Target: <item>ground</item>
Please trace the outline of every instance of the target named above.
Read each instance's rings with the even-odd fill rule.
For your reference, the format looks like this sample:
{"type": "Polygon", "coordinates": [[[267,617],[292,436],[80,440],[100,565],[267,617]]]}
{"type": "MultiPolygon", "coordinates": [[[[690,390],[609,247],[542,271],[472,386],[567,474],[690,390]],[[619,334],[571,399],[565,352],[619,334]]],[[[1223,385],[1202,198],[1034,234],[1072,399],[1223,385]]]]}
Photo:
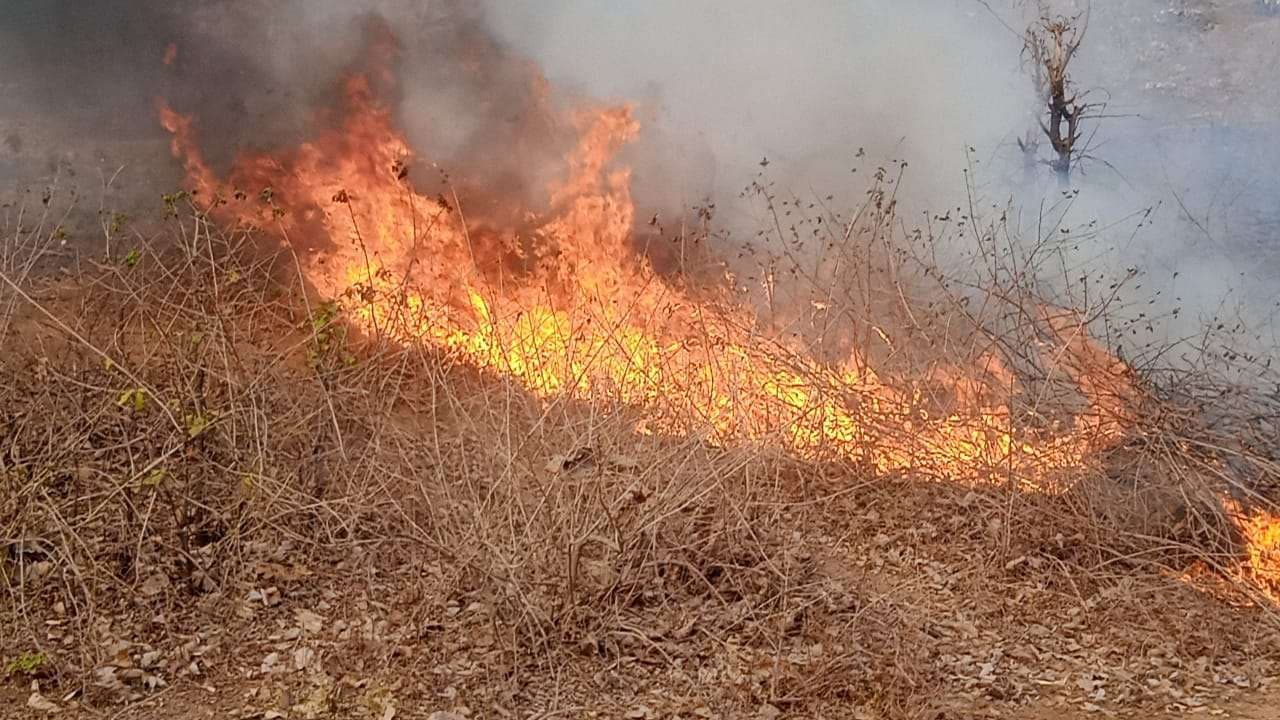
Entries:
{"type": "MultiPolygon", "coordinates": [[[[414,489],[426,476],[354,503],[350,492],[261,482],[261,493],[224,505],[215,487],[205,499],[232,527],[187,539],[158,513],[150,524],[121,516],[119,531],[70,505],[44,501],[12,518],[29,536],[55,508],[78,532],[83,548],[33,550],[28,559],[46,567],[10,589],[3,647],[39,650],[49,665],[13,673],[3,688],[16,717],[40,716],[28,703],[60,711],[60,717],[156,718],[251,717],[424,717],[441,710],[467,717],[796,718],[1175,717],[1190,714],[1267,719],[1280,664],[1280,628],[1267,606],[1240,607],[1174,555],[1153,564],[1110,554],[1097,530],[1076,525],[1069,498],[903,477],[867,478],[850,466],[814,464],[760,452],[610,431],[613,421],[595,417],[595,442],[583,446],[579,411],[567,411],[519,444],[516,483],[554,482],[543,517],[524,515],[489,482],[483,449],[495,445],[487,430],[478,444],[462,436],[443,487],[414,489]],[[614,515],[616,551],[567,553],[548,534],[582,508],[583,497],[614,515]],[[427,509],[418,502],[449,490],[460,494],[449,504],[427,509]],[[296,493],[301,506],[276,500],[296,493]]],[[[50,484],[90,483],[72,496],[115,494],[135,507],[164,502],[162,491],[198,492],[198,481],[175,479],[208,468],[220,454],[215,444],[197,447],[151,486],[93,485],[87,477],[111,466],[100,452],[82,457],[84,470],[50,484]]],[[[67,371],[69,359],[51,346],[58,333],[19,322],[12,329],[56,362],[53,377],[67,371]]],[[[537,401],[507,395],[502,415],[517,427],[548,412],[537,401]]],[[[395,412],[407,435],[383,428],[382,443],[431,437],[402,407],[395,412]]],[[[133,433],[140,431],[114,393],[101,404],[133,433]]],[[[292,384],[284,375],[275,390],[320,403],[313,386],[292,384]]],[[[92,402],[94,382],[63,388],[80,402],[92,402]]],[[[331,386],[340,415],[351,410],[340,383],[331,386]]],[[[47,524],[38,534],[56,546],[60,530],[47,524]]],[[[10,491],[32,499],[40,488],[22,483],[10,491]]],[[[363,451],[347,426],[348,454],[363,451]]],[[[388,466],[360,481],[392,477],[388,466]]],[[[482,430],[493,416],[471,411],[482,430]]],[[[312,477],[304,461],[296,478],[312,477]]]]}
{"type": "MultiPolygon", "coordinates": [[[[1112,528],[1093,513],[1088,493],[1052,493],[938,477],[875,475],[852,461],[802,460],[772,447],[741,447],[641,432],[631,409],[533,398],[514,383],[454,366],[421,347],[379,344],[322,304],[307,306],[289,265],[235,250],[240,237],[176,234],[191,243],[154,242],[149,217],[129,219],[126,246],[111,247],[113,219],[88,210],[80,222],[106,236],[74,235],[44,255],[65,274],[20,280],[29,297],[0,290],[0,572],[7,602],[0,603],[0,718],[426,718],[437,712],[472,718],[866,718],[870,719],[1280,717],[1280,624],[1274,602],[1240,593],[1227,566],[1240,558],[1191,553],[1186,540],[1112,528]]],[[[1178,3],[1164,19],[1190,29],[1156,46],[1138,32],[1140,76],[1165,67],[1170,79],[1129,88],[1186,102],[1267,92],[1230,38],[1272,53],[1274,21],[1246,13],[1243,4],[1178,3]],[[1201,76],[1178,70],[1179,40],[1223,56],[1221,75],[1201,76]]],[[[163,141],[149,139],[48,162],[48,175],[117,154],[152,158],[142,177],[174,175],[163,141]]],[[[0,136],[0,172],[26,172],[57,142],[27,128],[0,136]]],[[[1218,116],[1242,126],[1256,121],[1252,96],[1218,116]]],[[[6,244],[0,270],[12,276],[24,266],[6,244]]]]}

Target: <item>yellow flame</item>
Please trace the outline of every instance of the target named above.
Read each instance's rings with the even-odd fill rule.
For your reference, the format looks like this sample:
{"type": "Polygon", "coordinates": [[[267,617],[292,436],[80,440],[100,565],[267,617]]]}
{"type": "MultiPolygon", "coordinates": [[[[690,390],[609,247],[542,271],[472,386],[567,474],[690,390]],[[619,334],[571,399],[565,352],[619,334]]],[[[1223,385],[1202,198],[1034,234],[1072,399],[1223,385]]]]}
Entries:
{"type": "Polygon", "coordinates": [[[1245,542],[1245,549],[1248,556],[1248,572],[1253,580],[1266,591],[1274,602],[1280,603],[1280,516],[1261,509],[1246,512],[1233,503],[1227,503],[1245,542]]]}
{"type": "MultiPolygon", "coordinates": [[[[944,413],[930,407],[919,383],[882,376],[855,352],[839,368],[821,363],[801,351],[757,334],[755,320],[746,308],[711,308],[666,282],[630,248],[634,217],[629,171],[614,167],[614,154],[640,131],[628,107],[598,109],[575,116],[581,140],[566,160],[567,177],[549,188],[550,210],[532,223],[532,252],[476,239],[450,202],[420,194],[406,176],[414,155],[362,75],[352,75],[343,81],[344,100],[337,125],[310,142],[276,155],[243,155],[225,180],[214,175],[195,144],[194,121],[163,106],[159,112],[192,183],[222,216],[272,230],[288,239],[325,239],[327,248],[304,259],[306,279],[331,297],[345,297],[353,318],[370,329],[422,341],[517,382],[536,396],[616,401],[644,410],[639,432],[688,434],[719,442],[774,442],[802,457],[855,459],[882,473],[910,471],[962,482],[1014,481],[1032,489],[1053,489],[1055,472],[1081,465],[1098,438],[1115,437],[1128,423],[1123,364],[1091,343],[1070,314],[1045,314],[1044,321],[1062,338],[1064,363],[1090,408],[1058,431],[1018,429],[1009,407],[984,379],[1013,391],[1014,377],[994,359],[985,358],[972,369],[939,365],[929,376],[948,385],[958,402],[944,413]],[[527,265],[520,272],[487,274],[482,268],[502,267],[504,253],[521,256],[527,265]]],[[[1273,516],[1242,518],[1258,576],[1275,584],[1280,528],[1273,516]]]]}

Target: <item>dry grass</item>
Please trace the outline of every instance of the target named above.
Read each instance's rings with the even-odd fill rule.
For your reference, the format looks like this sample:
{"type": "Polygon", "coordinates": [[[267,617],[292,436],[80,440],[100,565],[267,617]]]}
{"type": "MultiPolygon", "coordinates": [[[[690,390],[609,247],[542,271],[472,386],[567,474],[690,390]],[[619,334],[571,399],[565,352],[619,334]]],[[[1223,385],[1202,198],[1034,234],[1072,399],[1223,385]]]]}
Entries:
{"type": "MultiPolygon", "coordinates": [[[[1240,547],[1216,493],[1229,488],[1260,503],[1274,463],[1227,440],[1169,399],[1142,416],[1127,443],[1064,494],[871,476],[851,462],[802,462],[775,448],[635,434],[636,409],[605,402],[534,398],[509,381],[474,371],[422,345],[361,336],[335,305],[309,293],[289,252],[266,252],[248,235],[217,231],[200,214],[176,222],[164,247],[146,246],[63,278],[36,280],[29,270],[60,233],[54,221],[13,225],[0,255],[0,338],[0,536],[3,540],[4,647],[47,658],[47,672],[88,706],[144,697],[161,682],[190,678],[212,636],[227,634],[222,665],[258,669],[261,653],[237,666],[257,633],[279,632],[289,611],[324,605],[369,632],[333,631],[325,675],[412,678],[394,691],[437,702],[448,686],[478,702],[511,709],[631,711],[657,690],[680,712],[752,713],[765,704],[807,714],[858,710],[872,717],[924,717],[941,710],[940,686],[968,702],[1023,703],[1047,693],[1032,678],[1042,670],[1064,679],[1106,657],[1132,673],[1118,684],[1135,704],[1164,702],[1145,680],[1167,671],[1209,677],[1229,666],[1253,684],[1274,670],[1275,632],[1264,604],[1233,610],[1176,579],[1194,565],[1214,567],[1231,597],[1262,600],[1267,583],[1238,573],[1240,547]],[[1035,653],[1017,661],[1003,655],[1044,627],[1075,670],[1035,653]],[[1224,454],[1254,468],[1248,480],[1225,476],[1224,454]],[[1170,653],[1134,672],[1155,637],[1170,653]],[[464,657],[476,668],[446,683],[441,674],[464,657]],[[998,646],[999,683],[982,667],[998,646]],[[162,660],[139,661],[142,646],[162,651],[162,660]],[[1180,628],[1162,620],[1171,611],[1188,619],[1180,628]]],[[[1024,328],[1034,312],[1000,316],[992,303],[989,316],[971,313],[966,327],[1024,328]]],[[[912,294],[896,283],[888,301],[871,298],[872,277],[856,300],[865,309],[912,294]]],[[[1062,370],[1028,363],[1018,371],[1061,385],[1062,370]]],[[[1046,416],[1049,393],[1041,391],[1026,415],[1046,416]]],[[[870,228],[893,224],[882,206],[870,228]]],[[[334,689],[331,709],[355,701],[334,689]]],[[[883,237],[849,232],[845,239],[880,242],[883,237]]]]}

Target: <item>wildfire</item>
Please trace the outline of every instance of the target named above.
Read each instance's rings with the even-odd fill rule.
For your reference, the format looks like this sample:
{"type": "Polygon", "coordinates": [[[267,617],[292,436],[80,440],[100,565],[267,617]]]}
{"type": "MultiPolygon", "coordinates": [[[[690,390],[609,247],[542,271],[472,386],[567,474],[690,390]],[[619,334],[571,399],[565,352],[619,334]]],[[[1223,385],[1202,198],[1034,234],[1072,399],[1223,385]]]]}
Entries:
{"type": "Polygon", "coordinates": [[[1246,571],[1252,580],[1266,592],[1274,602],[1280,603],[1280,516],[1261,510],[1246,511],[1234,502],[1228,502],[1228,509],[1243,538],[1248,562],[1246,571]]]}
{"type": "MultiPolygon", "coordinates": [[[[213,171],[199,149],[193,120],[160,103],[159,114],[189,181],[217,217],[260,227],[289,241],[323,245],[301,258],[305,275],[320,293],[339,299],[357,322],[374,332],[427,342],[476,366],[514,379],[537,396],[622,402],[643,410],[645,432],[697,435],[713,442],[774,442],[803,457],[852,459],[880,473],[907,471],[963,482],[1011,481],[1037,489],[1052,489],[1054,474],[1083,464],[1093,448],[1120,433],[1129,421],[1124,408],[1134,398],[1104,391],[1096,374],[1123,376],[1125,365],[1093,344],[1070,315],[1046,313],[1044,320],[1063,339],[1059,351],[1088,408],[1054,430],[1019,430],[1008,397],[990,389],[1015,383],[996,361],[978,363],[982,371],[938,363],[927,380],[946,384],[958,402],[941,412],[924,401],[921,383],[880,376],[856,351],[839,364],[817,362],[800,346],[762,334],[749,308],[701,301],[666,280],[632,248],[634,216],[629,171],[616,162],[617,153],[640,132],[629,106],[581,110],[571,119],[580,139],[565,161],[563,179],[548,187],[549,207],[534,217],[522,236],[476,237],[455,197],[431,196],[418,190],[409,175],[416,157],[375,88],[388,80],[397,48],[389,34],[376,39],[365,70],[344,77],[339,105],[325,114],[313,140],[277,153],[242,153],[224,178],[213,171]]],[[[1244,528],[1255,528],[1255,566],[1274,574],[1277,525],[1245,520],[1244,528]]]]}
{"type": "Polygon", "coordinates": [[[629,106],[583,110],[572,119],[581,139],[566,160],[565,178],[549,188],[550,206],[533,225],[531,249],[478,244],[450,199],[419,194],[407,176],[415,155],[374,90],[369,73],[383,81],[396,51],[393,39],[384,34],[371,51],[374,69],[344,77],[340,105],[314,139],[282,153],[240,155],[225,180],[214,174],[199,149],[192,119],[160,103],[159,114],[193,187],[212,202],[216,214],[269,229],[289,239],[322,237],[328,247],[304,259],[306,277],[321,293],[346,298],[352,314],[371,329],[424,339],[479,366],[516,379],[535,395],[618,400],[645,410],[646,431],[696,434],[717,442],[773,440],[803,456],[856,458],[881,472],[908,470],[954,479],[988,480],[995,476],[1043,486],[1047,471],[1078,464],[1098,430],[1097,412],[1064,434],[1018,437],[1007,402],[991,401],[982,376],[947,365],[933,370],[966,405],[942,414],[929,411],[917,386],[885,381],[855,352],[838,368],[816,362],[800,349],[761,335],[749,310],[701,303],[665,280],[630,247],[634,217],[629,171],[615,163],[616,153],[640,132],[629,106]],[[504,257],[522,259],[520,271],[504,272],[504,257]]]}

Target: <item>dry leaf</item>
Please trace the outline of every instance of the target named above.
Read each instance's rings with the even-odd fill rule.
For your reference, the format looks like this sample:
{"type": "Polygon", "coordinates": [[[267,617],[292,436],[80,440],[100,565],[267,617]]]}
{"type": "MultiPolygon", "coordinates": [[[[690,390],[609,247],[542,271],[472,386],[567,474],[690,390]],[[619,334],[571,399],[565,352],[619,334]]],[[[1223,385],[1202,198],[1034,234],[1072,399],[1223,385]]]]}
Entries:
{"type": "Polygon", "coordinates": [[[312,634],[317,634],[324,628],[325,618],[307,609],[300,609],[295,612],[295,619],[300,627],[306,632],[312,634]]]}
{"type": "Polygon", "coordinates": [[[60,708],[54,703],[46,698],[37,691],[30,695],[26,704],[28,708],[41,712],[52,714],[60,712],[60,708]]]}
{"type": "Polygon", "coordinates": [[[170,585],[169,578],[163,572],[157,572],[150,575],[144,582],[140,588],[140,592],[145,596],[149,597],[153,597],[164,592],[170,585]]]}
{"type": "Polygon", "coordinates": [[[105,666],[94,669],[95,679],[94,684],[100,687],[109,688],[114,688],[119,687],[121,683],[117,675],[117,668],[110,666],[105,666]]]}
{"type": "Polygon", "coordinates": [[[615,470],[633,470],[639,468],[640,464],[639,460],[632,456],[623,454],[611,454],[608,459],[608,465],[615,470]]]}
{"type": "Polygon", "coordinates": [[[307,647],[299,647],[294,651],[293,662],[295,670],[304,670],[315,660],[315,651],[307,647]]]}
{"type": "Polygon", "coordinates": [[[560,471],[569,472],[591,461],[594,454],[593,450],[589,447],[583,447],[577,448],[569,453],[564,455],[553,456],[546,466],[546,470],[551,473],[562,472],[560,471]]]}

